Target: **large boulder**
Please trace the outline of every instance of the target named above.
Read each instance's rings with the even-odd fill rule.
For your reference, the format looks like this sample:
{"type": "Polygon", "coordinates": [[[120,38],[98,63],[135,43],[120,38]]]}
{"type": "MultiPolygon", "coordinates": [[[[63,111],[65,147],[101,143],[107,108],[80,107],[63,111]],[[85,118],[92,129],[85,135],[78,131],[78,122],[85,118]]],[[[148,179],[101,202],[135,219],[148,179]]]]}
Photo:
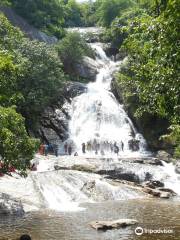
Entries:
{"type": "Polygon", "coordinates": [[[87,79],[91,81],[95,81],[96,80],[96,76],[98,73],[99,64],[91,58],[86,56],[81,63],[77,63],[75,69],[75,71],[76,75],[77,75],[83,78],[87,79]]]}
{"type": "Polygon", "coordinates": [[[143,192],[147,193],[153,196],[153,197],[164,198],[169,198],[176,195],[171,189],[161,188],[155,189],[147,187],[145,187],[141,190],[143,190],[143,192]]]}
{"type": "Polygon", "coordinates": [[[158,151],[158,152],[156,156],[159,160],[162,160],[166,162],[171,162],[172,160],[172,156],[170,154],[163,150],[162,150],[158,151]]]}
{"type": "Polygon", "coordinates": [[[14,215],[21,216],[25,213],[21,202],[18,200],[11,198],[8,194],[0,193],[0,215],[14,215]]]}
{"type": "Polygon", "coordinates": [[[164,187],[164,183],[156,180],[157,181],[154,180],[150,180],[152,181],[145,182],[144,186],[149,187],[147,188],[152,188],[153,189],[161,187],[162,189],[164,187]]]}
{"type": "Polygon", "coordinates": [[[124,180],[132,182],[139,183],[140,181],[139,176],[134,173],[130,171],[127,171],[127,172],[123,169],[117,169],[113,170],[100,170],[96,172],[101,175],[106,175],[106,179],[107,178],[115,180],[124,180]]]}
{"type": "Polygon", "coordinates": [[[109,221],[94,221],[90,223],[90,226],[95,229],[98,230],[106,230],[122,228],[129,226],[134,225],[138,223],[138,221],[133,219],[117,219],[119,220],[109,221]]]}
{"type": "Polygon", "coordinates": [[[176,173],[180,174],[180,161],[177,161],[175,168],[176,173]]]}

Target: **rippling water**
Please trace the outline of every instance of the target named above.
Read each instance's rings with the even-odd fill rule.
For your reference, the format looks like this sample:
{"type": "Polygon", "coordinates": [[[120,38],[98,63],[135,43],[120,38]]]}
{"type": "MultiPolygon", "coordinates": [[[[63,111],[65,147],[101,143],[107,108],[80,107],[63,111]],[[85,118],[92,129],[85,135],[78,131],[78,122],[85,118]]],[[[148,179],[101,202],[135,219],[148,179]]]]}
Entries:
{"type": "Polygon", "coordinates": [[[14,240],[24,233],[29,233],[32,237],[33,240],[121,240],[176,240],[180,240],[180,202],[163,200],[153,200],[142,200],[116,201],[94,204],[86,204],[82,205],[87,209],[84,211],[73,213],[61,213],[50,211],[36,212],[28,214],[23,218],[6,218],[0,219],[0,240],[14,240]],[[97,232],[89,226],[89,222],[96,220],[113,220],[120,218],[133,218],[138,220],[139,222],[138,226],[149,229],[169,229],[175,232],[172,234],[145,234],[141,236],[136,236],[134,231],[137,226],[134,226],[122,229],[97,232]]]}

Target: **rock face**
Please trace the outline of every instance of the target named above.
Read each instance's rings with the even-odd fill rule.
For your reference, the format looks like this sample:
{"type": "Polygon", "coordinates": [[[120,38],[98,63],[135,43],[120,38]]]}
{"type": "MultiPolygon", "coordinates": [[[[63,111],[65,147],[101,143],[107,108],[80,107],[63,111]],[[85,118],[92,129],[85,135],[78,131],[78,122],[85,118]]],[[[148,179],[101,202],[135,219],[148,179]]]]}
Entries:
{"type": "Polygon", "coordinates": [[[176,164],[176,165],[175,169],[176,173],[180,174],[180,162],[179,160],[176,164]]]}
{"type": "Polygon", "coordinates": [[[15,27],[19,27],[26,35],[28,37],[32,40],[37,40],[43,42],[45,42],[49,44],[53,44],[57,42],[57,38],[55,37],[51,37],[40,31],[39,31],[35,28],[26,22],[26,20],[19,16],[11,9],[7,7],[0,7],[0,11],[2,11],[9,20],[15,27]]]}
{"type": "Polygon", "coordinates": [[[64,167],[57,165],[59,164],[55,164],[54,167],[55,170],[73,170],[85,172],[92,173],[96,173],[96,169],[95,166],[88,164],[75,164],[71,166],[67,167],[62,166],[64,167]]]}
{"type": "Polygon", "coordinates": [[[8,195],[3,193],[0,193],[0,215],[13,215],[22,216],[24,214],[24,210],[21,202],[12,198],[8,195]]]}
{"type": "Polygon", "coordinates": [[[82,63],[80,63],[76,64],[75,70],[77,75],[83,78],[87,79],[91,81],[95,81],[97,73],[98,73],[98,70],[97,70],[99,66],[96,61],[93,60],[93,59],[86,56],[83,60],[82,63]]]}
{"type": "Polygon", "coordinates": [[[162,191],[158,189],[146,188],[143,189],[144,192],[149,194],[153,196],[153,197],[164,198],[169,198],[173,196],[175,195],[170,192],[171,191],[166,190],[168,191],[162,191]]]}
{"type": "Polygon", "coordinates": [[[155,189],[155,188],[159,187],[163,188],[164,187],[164,183],[163,183],[159,181],[149,181],[145,183],[145,186],[151,188],[155,189]]]}
{"type": "Polygon", "coordinates": [[[162,150],[158,151],[158,152],[156,156],[159,160],[162,160],[169,163],[170,162],[172,161],[172,156],[168,153],[165,151],[162,150]]]}
{"type": "Polygon", "coordinates": [[[90,223],[90,226],[95,229],[98,230],[106,230],[122,228],[129,226],[134,225],[138,223],[138,221],[133,219],[117,219],[119,220],[111,221],[94,221],[90,223]]]}
{"type": "Polygon", "coordinates": [[[98,174],[105,175],[108,177],[106,178],[117,180],[124,180],[132,182],[139,183],[140,181],[139,177],[134,173],[129,171],[127,172],[126,172],[122,169],[118,169],[114,170],[101,170],[97,172],[98,174]]]}
{"type": "Polygon", "coordinates": [[[176,193],[172,190],[164,187],[164,183],[163,182],[152,180],[154,181],[150,181],[146,182],[142,185],[143,189],[142,188],[143,192],[144,192],[149,194],[153,196],[153,197],[166,198],[167,198],[167,199],[171,197],[176,196],[176,193]]]}
{"type": "MultiPolygon", "coordinates": [[[[114,79],[114,80],[111,85],[111,89],[117,100],[122,104],[124,104],[124,107],[130,118],[133,122],[135,126],[138,130],[144,137],[145,138],[150,149],[150,150],[154,151],[158,151],[160,149],[166,149],[169,151],[171,150],[171,146],[167,144],[165,144],[161,139],[160,141],[160,136],[167,134],[167,130],[170,124],[167,119],[158,117],[159,116],[152,115],[148,113],[144,113],[142,117],[138,118],[135,115],[136,110],[139,103],[137,102],[139,101],[136,95],[136,93],[128,98],[126,94],[122,94],[126,92],[126,89],[120,84],[118,80],[114,79]]],[[[124,67],[124,71],[127,71],[127,66],[123,66],[121,68],[123,72],[123,67],[124,67]]]]}
{"type": "Polygon", "coordinates": [[[63,93],[60,93],[60,96],[56,104],[45,109],[45,110],[40,119],[39,124],[39,128],[38,132],[35,132],[35,135],[43,140],[48,143],[55,143],[66,140],[68,137],[67,133],[68,131],[68,121],[70,118],[68,111],[69,113],[70,106],[72,99],[73,98],[77,96],[86,91],[86,87],[84,84],[76,82],[69,82],[64,88],[63,93]]]}
{"type": "Polygon", "coordinates": [[[111,57],[116,61],[120,61],[124,59],[127,55],[128,54],[124,51],[118,49],[118,48],[111,46],[111,44],[109,43],[104,43],[103,46],[104,51],[105,51],[107,56],[111,58],[111,57]]]}

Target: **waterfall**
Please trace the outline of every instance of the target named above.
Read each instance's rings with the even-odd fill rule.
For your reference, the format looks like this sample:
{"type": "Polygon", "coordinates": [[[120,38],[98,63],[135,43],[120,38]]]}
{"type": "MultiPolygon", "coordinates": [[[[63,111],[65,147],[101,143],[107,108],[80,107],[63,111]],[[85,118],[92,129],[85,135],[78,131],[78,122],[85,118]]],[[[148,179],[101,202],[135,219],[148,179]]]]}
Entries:
{"type": "Polygon", "coordinates": [[[87,86],[87,91],[79,96],[75,97],[72,102],[70,113],[71,119],[69,123],[69,141],[73,146],[74,152],[78,152],[78,156],[82,154],[81,147],[83,142],[90,147],[89,148],[88,155],[95,155],[95,151],[97,155],[114,155],[114,151],[112,149],[115,143],[118,147],[120,151],[119,156],[134,156],[146,154],[146,143],[142,135],[138,133],[132,123],[124,109],[123,105],[119,104],[112,92],[110,92],[111,83],[114,75],[125,61],[119,62],[115,62],[108,58],[101,45],[101,43],[92,43],[90,44],[96,55],[96,61],[99,67],[95,82],[90,82],[87,86]],[[131,150],[129,144],[133,139],[138,145],[138,149],[134,151],[131,150]]]}
{"type": "Polygon", "coordinates": [[[166,187],[171,189],[175,192],[180,196],[180,176],[176,173],[175,169],[175,165],[172,163],[167,163],[163,161],[162,160],[163,165],[163,169],[166,174],[167,174],[167,178],[164,181],[164,183],[166,187]]]}

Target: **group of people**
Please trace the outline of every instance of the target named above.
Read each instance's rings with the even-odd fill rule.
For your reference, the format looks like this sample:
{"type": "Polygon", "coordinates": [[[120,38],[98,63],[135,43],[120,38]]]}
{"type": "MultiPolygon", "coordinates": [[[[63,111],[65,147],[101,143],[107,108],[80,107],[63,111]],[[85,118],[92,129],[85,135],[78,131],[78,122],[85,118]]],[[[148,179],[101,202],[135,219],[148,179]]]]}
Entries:
{"type": "Polygon", "coordinates": [[[0,177],[3,177],[4,175],[4,171],[5,169],[8,173],[12,173],[16,172],[16,171],[15,167],[9,164],[8,166],[5,166],[3,162],[0,161],[0,177]]]}
{"type": "Polygon", "coordinates": [[[98,142],[95,138],[94,141],[89,141],[86,143],[82,143],[82,152],[83,154],[87,153],[94,152],[96,155],[100,153],[101,155],[105,155],[105,152],[109,152],[114,153],[118,155],[120,151],[124,151],[124,143],[122,140],[118,145],[117,142],[115,142],[113,143],[108,141],[98,142]]]}
{"type": "Polygon", "coordinates": [[[53,144],[49,143],[50,144],[41,144],[39,150],[39,154],[47,156],[49,153],[54,154],[56,156],[58,156],[58,146],[57,144],[53,144]]]}
{"type": "MultiPolygon", "coordinates": [[[[96,139],[85,142],[87,143],[83,142],[81,146],[82,152],[83,154],[90,153],[94,152],[96,155],[101,154],[101,155],[105,155],[106,152],[114,153],[118,155],[120,151],[124,151],[125,144],[124,143],[122,140],[120,142],[100,141],[99,141],[96,139]]],[[[50,153],[56,155],[54,156],[58,156],[58,145],[54,144],[41,144],[39,149],[39,153],[46,156],[50,153]]],[[[69,141],[64,142],[62,147],[64,152],[64,155],[69,155],[70,157],[73,153],[74,155],[74,156],[78,156],[78,153],[76,152],[74,153],[74,143],[71,141],[69,141]]],[[[138,151],[139,149],[139,142],[141,141],[134,139],[132,139],[128,141],[128,146],[130,150],[134,151],[138,151]]]]}

